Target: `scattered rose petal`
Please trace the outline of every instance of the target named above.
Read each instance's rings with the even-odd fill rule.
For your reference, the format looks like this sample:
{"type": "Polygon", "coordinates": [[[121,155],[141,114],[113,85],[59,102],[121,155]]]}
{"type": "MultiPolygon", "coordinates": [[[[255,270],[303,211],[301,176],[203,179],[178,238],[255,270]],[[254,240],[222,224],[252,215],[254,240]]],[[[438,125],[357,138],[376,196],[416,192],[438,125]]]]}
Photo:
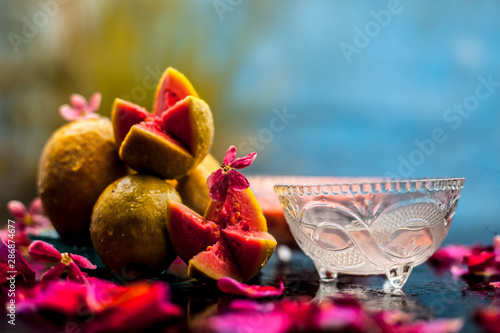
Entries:
{"type": "Polygon", "coordinates": [[[468,246],[460,245],[449,245],[439,248],[429,259],[429,263],[436,267],[450,268],[453,264],[461,264],[464,257],[471,254],[471,250],[468,246]]]}
{"type": "Polygon", "coordinates": [[[16,248],[15,249],[14,243],[7,245],[0,237],[0,284],[4,283],[12,276],[21,276],[25,281],[30,283],[35,281],[35,272],[26,260],[16,248]],[[15,265],[9,264],[13,262],[8,256],[14,254],[15,265]],[[16,273],[9,273],[14,272],[16,273]]]}
{"type": "Polygon", "coordinates": [[[209,195],[212,200],[218,202],[224,199],[229,189],[236,191],[242,191],[248,188],[250,184],[246,178],[239,172],[234,169],[240,169],[250,166],[255,159],[258,153],[251,153],[241,158],[235,159],[237,151],[235,146],[230,146],[224,158],[222,168],[215,171],[207,178],[207,185],[209,189],[209,195]]]}
{"type": "Polygon", "coordinates": [[[32,320],[36,316],[40,316],[43,320],[51,322],[56,325],[61,322],[73,321],[82,332],[118,332],[125,331],[130,332],[145,331],[153,325],[159,323],[165,323],[182,315],[182,309],[177,305],[171,303],[168,285],[163,282],[155,282],[151,283],[139,282],[124,287],[111,282],[90,277],[88,285],[66,280],[51,281],[29,288],[21,289],[16,295],[16,310],[19,315],[32,320]],[[45,316],[49,312],[52,316],[45,316]]]}
{"type": "Polygon", "coordinates": [[[101,99],[101,93],[94,93],[90,99],[89,104],[84,97],[78,94],[73,94],[70,96],[70,100],[72,107],[66,104],[61,106],[59,110],[60,115],[67,121],[76,121],[81,120],[98,118],[100,116],[95,113],[100,107],[101,99]]]}
{"type": "Polygon", "coordinates": [[[317,332],[357,332],[420,333],[426,332],[447,333],[459,332],[464,323],[462,319],[441,319],[429,321],[414,321],[413,316],[397,310],[380,311],[373,313],[365,309],[358,300],[348,297],[343,297],[338,299],[328,298],[319,303],[311,302],[309,298],[287,299],[263,304],[248,300],[236,300],[232,302],[227,310],[218,315],[209,318],[206,325],[209,332],[317,332]]]}
{"type": "Polygon", "coordinates": [[[497,333],[499,329],[500,325],[500,307],[493,306],[488,308],[480,308],[475,312],[474,317],[475,320],[484,331],[490,333],[497,333]]]}
{"type": "Polygon", "coordinates": [[[45,282],[57,279],[65,272],[67,272],[67,279],[79,282],[87,282],[87,275],[81,271],[79,267],[90,269],[94,269],[98,266],[93,265],[88,259],[79,255],[65,253],[61,253],[52,245],[42,241],[36,241],[31,244],[28,252],[31,257],[37,260],[56,264],[43,275],[41,280],[45,282]]]}
{"type": "Polygon", "coordinates": [[[253,298],[259,298],[277,296],[281,296],[285,288],[284,284],[284,280],[282,277],[278,277],[279,287],[252,285],[241,283],[231,278],[227,277],[223,277],[218,281],[217,285],[222,292],[229,294],[245,296],[253,298]]]}
{"type": "Polygon", "coordinates": [[[493,247],[496,249],[500,249],[500,235],[496,235],[493,240],[493,247]]]}
{"type": "Polygon", "coordinates": [[[500,276],[500,249],[498,249],[498,235],[493,240],[493,245],[485,246],[479,244],[475,244],[469,247],[460,245],[449,245],[439,249],[429,260],[430,264],[437,269],[449,269],[454,276],[469,276],[473,275],[487,277],[500,276]]]}

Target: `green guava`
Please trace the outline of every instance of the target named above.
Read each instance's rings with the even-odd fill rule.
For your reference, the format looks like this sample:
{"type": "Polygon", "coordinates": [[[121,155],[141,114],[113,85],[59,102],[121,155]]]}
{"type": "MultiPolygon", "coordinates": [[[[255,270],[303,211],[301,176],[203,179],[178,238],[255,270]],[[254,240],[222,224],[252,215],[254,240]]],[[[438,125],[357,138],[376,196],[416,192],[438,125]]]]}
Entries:
{"type": "Polygon", "coordinates": [[[71,243],[83,244],[90,243],[89,230],[91,216],[93,207],[102,191],[112,182],[128,173],[127,168],[119,158],[117,148],[114,142],[112,123],[108,118],[99,118],[72,122],[63,126],[53,133],[45,145],[41,157],[38,175],[38,190],[46,213],[56,230],[64,241],[71,243]]]}
{"type": "Polygon", "coordinates": [[[219,168],[221,164],[210,154],[208,154],[201,163],[188,174],[178,180],[178,184],[176,185],[176,189],[180,194],[184,204],[199,214],[203,214],[210,202],[209,191],[207,187],[206,180],[210,174],[219,168]]]}
{"type": "Polygon", "coordinates": [[[149,175],[136,174],[127,176],[117,180],[108,186],[103,192],[96,203],[93,211],[90,232],[92,242],[97,253],[105,265],[111,270],[123,276],[132,278],[153,276],[160,273],[168,267],[177,255],[170,242],[167,231],[165,217],[168,210],[168,201],[181,202],[181,198],[174,188],[162,179],[149,175]]]}

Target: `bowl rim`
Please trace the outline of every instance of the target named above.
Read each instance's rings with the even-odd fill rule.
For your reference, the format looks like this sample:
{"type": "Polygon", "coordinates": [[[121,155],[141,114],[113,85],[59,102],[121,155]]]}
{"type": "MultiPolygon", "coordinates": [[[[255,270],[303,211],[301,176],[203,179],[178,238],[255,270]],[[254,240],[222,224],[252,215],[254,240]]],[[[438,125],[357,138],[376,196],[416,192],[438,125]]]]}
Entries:
{"type": "MultiPolygon", "coordinates": [[[[465,183],[465,177],[405,178],[374,177],[330,177],[331,178],[354,180],[351,182],[335,182],[319,184],[315,183],[285,184],[275,184],[274,189],[277,194],[282,191],[290,190],[295,194],[310,194],[323,195],[327,192],[335,195],[340,194],[376,193],[381,192],[416,192],[452,190],[453,189],[457,190],[462,189],[465,183]]],[[[307,176],[300,176],[296,178],[307,179],[307,176]]],[[[310,178],[329,178],[329,177],[316,177],[314,176],[310,178]]]]}

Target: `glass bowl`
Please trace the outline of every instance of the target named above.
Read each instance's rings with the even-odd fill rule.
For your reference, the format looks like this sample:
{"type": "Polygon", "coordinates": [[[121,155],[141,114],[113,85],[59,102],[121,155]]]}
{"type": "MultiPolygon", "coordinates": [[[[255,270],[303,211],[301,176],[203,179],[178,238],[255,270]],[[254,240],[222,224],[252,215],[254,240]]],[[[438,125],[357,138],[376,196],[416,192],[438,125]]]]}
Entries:
{"type": "Polygon", "coordinates": [[[339,273],[360,275],[385,274],[393,287],[400,289],[405,284],[414,266],[421,264],[431,256],[440,245],[446,236],[455,213],[459,197],[465,181],[463,178],[415,179],[400,180],[365,178],[329,178],[327,184],[307,185],[298,182],[285,185],[275,185],[274,188],[283,207],[285,218],[298,245],[314,262],[321,280],[328,281],[334,280],[339,273]]]}

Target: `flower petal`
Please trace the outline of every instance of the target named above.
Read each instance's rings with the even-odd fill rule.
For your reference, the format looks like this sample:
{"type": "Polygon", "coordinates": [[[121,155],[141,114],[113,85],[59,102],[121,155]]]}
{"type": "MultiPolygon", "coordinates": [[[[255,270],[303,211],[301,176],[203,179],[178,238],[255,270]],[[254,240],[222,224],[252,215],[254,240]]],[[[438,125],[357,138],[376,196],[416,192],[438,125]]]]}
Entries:
{"type": "Polygon", "coordinates": [[[36,197],[31,203],[29,209],[29,213],[32,217],[32,218],[37,215],[43,215],[45,214],[42,202],[40,197],[36,197]]]}
{"type": "MultiPolygon", "coordinates": [[[[36,275],[34,270],[26,260],[22,254],[16,249],[14,249],[15,261],[15,270],[18,274],[22,275],[27,282],[34,282],[36,275]]],[[[12,254],[11,250],[5,242],[0,237],[0,261],[8,265],[9,259],[9,254],[12,254]]],[[[5,267],[1,266],[8,270],[4,272],[0,272],[0,275],[6,274],[7,271],[14,271],[10,266],[5,267]]]]}
{"type": "Polygon", "coordinates": [[[214,182],[209,191],[209,195],[212,200],[217,202],[222,201],[225,197],[227,193],[229,186],[228,176],[226,173],[222,173],[214,182]]]}
{"type": "Polygon", "coordinates": [[[207,187],[210,189],[213,185],[217,179],[223,172],[223,170],[222,169],[218,169],[211,174],[209,176],[207,179],[207,187]]]}
{"type": "Polygon", "coordinates": [[[87,258],[79,255],[73,254],[69,254],[69,255],[79,267],[85,268],[88,269],[96,269],[97,267],[97,266],[92,264],[87,258]]]}
{"type": "Polygon", "coordinates": [[[33,215],[32,218],[36,227],[42,228],[47,227],[51,225],[51,222],[49,218],[45,216],[41,215],[33,215]]]}
{"type": "Polygon", "coordinates": [[[61,262],[60,262],[44,273],[41,279],[41,281],[45,282],[50,281],[58,280],[66,269],[67,265],[61,262]]]}
{"type": "Polygon", "coordinates": [[[250,185],[250,184],[246,178],[239,172],[233,169],[232,169],[228,171],[229,186],[230,188],[236,191],[242,191],[247,189],[250,185]]]}
{"type": "Polygon", "coordinates": [[[86,100],[82,95],[76,94],[71,94],[70,97],[71,104],[72,104],[75,110],[82,111],[88,108],[88,105],[86,100]]]}
{"type": "Polygon", "coordinates": [[[77,282],[82,283],[87,281],[86,275],[82,272],[75,262],[70,262],[68,265],[68,279],[77,282]]]}
{"type": "Polygon", "coordinates": [[[491,282],[490,285],[491,285],[495,288],[500,288],[500,282],[491,282]]]}
{"type": "Polygon", "coordinates": [[[24,218],[28,211],[25,205],[21,202],[16,200],[13,200],[8,202],[7,207],[8,211],[16,218],[20,218],[20,219],[24,218]]]}
{"type": "Polygon", "coordinates": [[[456,265],[452,265],[450,269],[451,274],[454,276],[461,276],[465,275],[469,273],[469,271],[467,268],[460,266],[456,265]]]}
{"type": "MultiPolygon", "coordinates": [[[[249,313],[227,313],[209,318],[207,322],[207,326],[210,332],[218,333],[241,332],[277,333],[294,332],[297,326],[294,326],[293,318],[281,312],[262,313],[258,312],[251,312],[249,313]]],[[[299,327],[299,331],[307,332],[308,330],[303,327],[299,327]]]]}
{"type": "Polygon", "coordinates": [[[94,332],[147,331],[146,328],[151,326],[160,322],[164,323],[174,318],[182,316],[182,309],[169,301],[169,291],[168,284],[158,281],[150,284],[143,282],[139,282],[128,286],[121,292],[110,294],[106,306],[101,313],[97,312],[96,320],[89,323],[89,331],[94,332]]]}
{"type": "Polygon", "coordinates": [[[496,235],[493,240],[493,245],[494,249],[500,249],[500,235],[496,235]]]}
{"type": "Polygon", "coordinates": [[[482,307],[476,310],[474,315],[474,319],[485,332],[497,332],[500,325],[500,307],[496,306],[492,306],[488,307],[482,307]]]}
{"type": "Polygon", "coordinates": [[[81,114],[81,111],[73,109],[68,105],[63,105],[59,107],[59,112],[62,118],[68,121],[73,121],[78,120],[81,114]]]}
{"type": "Polygon", "coordinates": [[[233,145],[231,145],[228,149],[225,156],[223,161],[223,165],[229,165],[235,158],[237,154],[237,150],[235,146],[233,145]]]}
{"type": "MultiPolygon", "coordinates": [[[[46,313],[61,314],[55,318],[61,318],[61,315],[71,318],[76,318],[87,312],[85,296],[87,286],[73,282],[64,280],[58,280],[56,281],[46,281],[49,283],[38,284],[34,287],[30,289],[23,289],[19,290],[19,294],[16,300],[16,311],[24,315],[28,315],[28,318],[33,318],[34,312],[41,313],[48,312],[46,313]]],[[[47,331],[41,327],[37,327],[41,331],[47,331]]]]}
{"type": "Polygon", "coordinates": [[[90,112],[94,112],[98,110],[100,106],[101,102],[101,93],[97,92],[91,96],[88,107],[88,111],[90,112]]]}
{"type": "Polygon", "coordinates": [[[245,168],[252,164],[255,159],[257,156],[257,152],[253,152],[241,158],[236,159],[234,162],[230,163],[230,166],[233,168],[240,169],[245,168]]]}
{"type": "Polygon", "coordinates": [[[239,295],[245,296],[253,298],[259,298],[277,296],[281,296],[285,288],[284,285],[284,280],[282,277],[278,277],[279,284],[278,288],[270,286],[248,285],[237,281],[231,278],[227,277],[223,277],[216,283],[220,290],[228,294],[239,295]]]}
{"type": "Polygon", "coordinates": [[[60,252],[56,250],[54,246],[45,242],[37,240],[32,243],[29,248],[28,252],[31,257],[37,260],[48,262],[58,262],[63,258],[60,252]]]}
{"type": "Polygon", "coordinates": [[[438,249],[429,259],[429,263],[435,267],[444,268],[448,268],[455,264],[462,264],[464,257],[469,256],[472,251],[468,246],[460,245],[448,245],[438,249]]]}

